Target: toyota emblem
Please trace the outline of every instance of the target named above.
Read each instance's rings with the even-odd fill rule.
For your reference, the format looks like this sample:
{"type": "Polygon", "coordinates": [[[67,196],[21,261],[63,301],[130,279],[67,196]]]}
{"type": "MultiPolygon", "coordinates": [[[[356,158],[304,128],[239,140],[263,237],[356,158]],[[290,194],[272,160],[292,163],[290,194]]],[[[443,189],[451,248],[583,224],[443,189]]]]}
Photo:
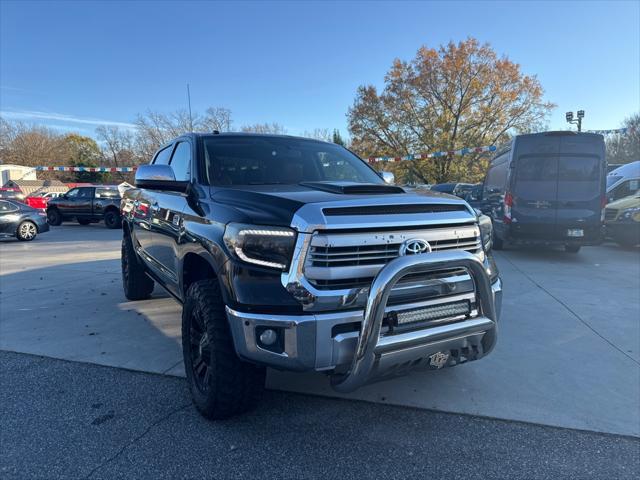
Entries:
{"type": "Polygon", "coordinates": [[[427,241],[420,239],[412,239],[406,241],[401,245],[399,253],[401,256],[408,255],[413,255],[431,252],[432,251],[431,246],[427,241]]]}

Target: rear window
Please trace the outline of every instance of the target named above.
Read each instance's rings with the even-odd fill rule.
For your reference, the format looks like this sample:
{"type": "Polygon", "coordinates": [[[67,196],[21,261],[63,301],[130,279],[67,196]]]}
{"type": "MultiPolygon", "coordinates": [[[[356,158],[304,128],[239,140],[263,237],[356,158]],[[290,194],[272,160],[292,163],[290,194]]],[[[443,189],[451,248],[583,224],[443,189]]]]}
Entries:
{"type": "Polygon", "coordinates": [[[560,157],[558,168],[558,177],[560,181],[578,181],[587,182],[598,181],[600,177],[600,162],[598,157],[560,157]]]}
{"type": "Polygon", "coordinates": [[[557,179],[557,159],[553,157],[524,156],[519,158],[516,171],[516,179],[519,181],[552,181],[557,179]]]}

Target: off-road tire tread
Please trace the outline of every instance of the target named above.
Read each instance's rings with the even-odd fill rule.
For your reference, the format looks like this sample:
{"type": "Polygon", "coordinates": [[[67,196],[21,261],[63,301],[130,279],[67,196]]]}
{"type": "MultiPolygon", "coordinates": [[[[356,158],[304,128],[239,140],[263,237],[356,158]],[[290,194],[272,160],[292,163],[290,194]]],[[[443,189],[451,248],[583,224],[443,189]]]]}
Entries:
{"type": "Polygon", "coordinates": [[[188,289],[183,310],[182,326],[183,352],[186,373],[195,406],[204,417],[214,420],[223,419],[246,412],[256,406],[262,396],[265,380],[265,368],[242,361],[236,354],[230,329],[225,312],[225,306],[217,280],[208,279],[193,283],[188,289]],[[210,348],[212,359],[211,385],[207,395],[203,394],[194,383],[192,374],[189,342],[191,314],[194,308],[198,308],[202,319],[205,324],[210,340],[210,348]]]}
{"type": "Polygon", "coordinates": [[[154,281],[145,274],[144,269],[139,262],[133,246],[132,241],[129,235],[124,235],[122,242],[121,259],[123,287],[126,298],[133,301],[148,299],[151,295],[154,288],[154,281]],[[125,279],[125,261],[127,262],[128,270],[128,277],[125,279]]]}

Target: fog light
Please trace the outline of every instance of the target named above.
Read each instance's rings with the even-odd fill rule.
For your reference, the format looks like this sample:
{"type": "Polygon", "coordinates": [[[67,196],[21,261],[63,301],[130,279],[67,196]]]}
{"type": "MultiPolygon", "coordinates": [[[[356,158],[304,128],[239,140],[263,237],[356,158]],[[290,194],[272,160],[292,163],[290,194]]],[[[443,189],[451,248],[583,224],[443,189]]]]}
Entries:
{"type": "Polygon", "coordinates": [[[262,344],[266,346],[269,346],[274,345],[278,338],[277,334],[274,330],[270,329],[266,329],[259,335],[259,339],[262,344]]]}

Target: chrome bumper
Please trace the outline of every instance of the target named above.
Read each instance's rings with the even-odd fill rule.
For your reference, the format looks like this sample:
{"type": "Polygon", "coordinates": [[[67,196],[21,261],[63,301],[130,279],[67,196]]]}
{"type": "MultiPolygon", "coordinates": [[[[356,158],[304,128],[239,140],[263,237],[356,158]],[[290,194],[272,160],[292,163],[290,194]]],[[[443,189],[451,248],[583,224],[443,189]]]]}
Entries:
{"type": "Polygon", "coordinates": [[[438,368],[477,359],[489,353],[495,345],[502,297],[502,287],[499,278],[492,285],[482,262],[475,255],[462,251],[447,251],[395,258],[381,270],[372,283],[365,310],[282,316],[245,313],[226,308],[237,354],[248,360],[281,369],[303,371],[331,371],[333,388],[341,392],[352,391],[374,379],[402,373],[406,370],[418,368],[434,368],[429,358],[438,353],[447,357],[446,363],[438,368]],[[395,284],[407,274],[422,273],[458,267],[465,268],[474,279],[475,293],[438,298],[407,306],[387,306],[387,300],[395,284]],[[471,317],[448,323],[402,333],[390,333],[382,325],[385,313],[410,308],[435,305],[462,299],[475,300],[476,307],[471,317]],[[271,352],[258,346],[256,331],[258,327],[276,327],[282,329],[284,337],[282,353],[271,352]],[[333,334],[334,326],[361,322],[360,331],[333,334]]]}

